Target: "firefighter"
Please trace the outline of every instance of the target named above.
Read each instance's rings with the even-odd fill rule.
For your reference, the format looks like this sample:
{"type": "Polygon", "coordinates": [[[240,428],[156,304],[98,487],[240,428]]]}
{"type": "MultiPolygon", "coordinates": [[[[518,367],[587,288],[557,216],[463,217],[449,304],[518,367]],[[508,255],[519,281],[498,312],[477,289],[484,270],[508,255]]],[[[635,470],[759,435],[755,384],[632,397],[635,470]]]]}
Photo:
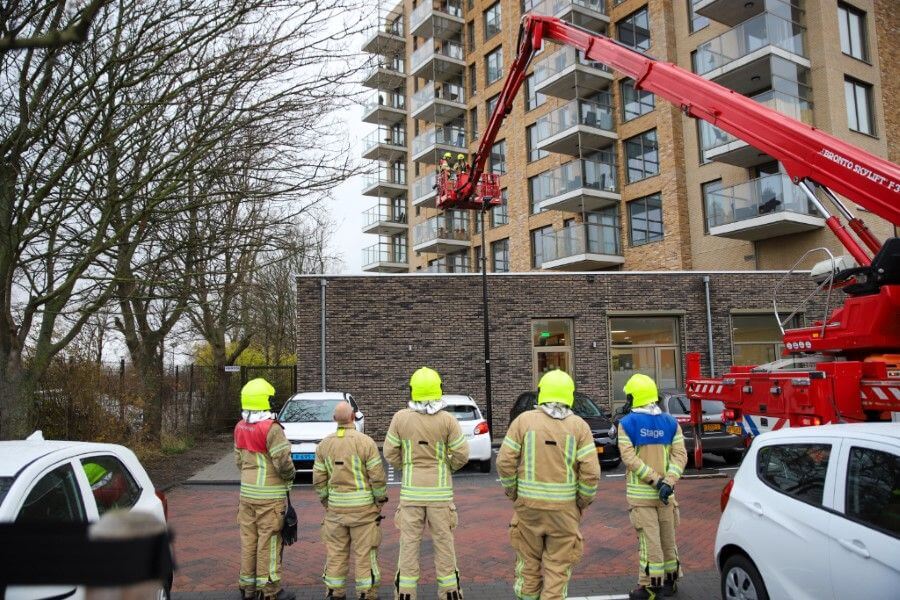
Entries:
{"type": "Polygon", "coordinates": [[[462,595],[454,545],[454,530],[459,523],[454,500],[451,474],[466,464],[469,452],[468,444],[455,417],[443,410],[441,379],[437,371],[422,366],[410,378],[411,400],[407,408],[397,412],[391,421],[384,446],[385,459],[396,469],[403,471],[399,505],[394,521],[400,532],[400,544],[398,566],[395,581],[395,600],[415,600],[419,575],[419,548],[426,522],[432,538],[439,600],[460,600],[462,595]]]}
{"type": "Polygon", "coordinates": [[[572,412],[575,385],[571,377],[559,369],[546,373],[539,382],[538,408],[521,414],[512,422],[501,446],[497,461],[498,475],[507,495],[514,501],[515,512],[510,525],[510,540],[517,557],[514,591],[518,600],[562,600],[566,598],[568,583],[572,569],[582,556],[583,542],[579,527],[582,514],[595,497],[600,475],[600,468],[591,431],[586,422],[572,412]]]}
{"type": "Polygon", "coordinates": [[[438,168],[439,172],[439,176],[444,175],[449,179],[453,173],[453,169],[451,168],[452,152],[445,152],[439,162],[438,168]]]}
{"type": "Polygon", "coordinates": [[[243,598],[260,598],[264,600],[293,600],[294,596],[281,588],[281,532],[286,506],[286,496],[295,476],[295,469],[291,459],[290,446],[283,429],[271,411],[270,400],[276,390],[264,379],[258,377],[245,384],[241,391],[242,418],[234,429],[236,463],[241,474],[238,520],[241,542],[241,560],[239,585],[243,598]]]}
{"type": "Polygon", "coordinates": [[[349,568],[350,549],[352,544],[355,564],[355,589],[360,600],[377,599],[380,576],[377,553],[382,537],[380,526],[382,506],[387,502],[385,470],[375,442],[368,436],[357,431],[354,424],[354,412],[349,402],[340,402],[334,410],[334,418],[338,426],[336,433],[328,435],[317,447],[313,473],[313,485],[326,510],[321,533],[322,540],[326,546],[326,562],[323,580],[328,590],[326,598],[341,599],[346,598],[346,580],[349,568]]]}
{"type": "Polygon", "coordinates": [[[453,165],[452,169],[457,176],[461,173],[466,173],[468,170],[468,166],[466,162],[466,156],[460,152],[456,157],[456,161],[453,165]]]}
{"type": "Polygon", "coordinates": [[[661,411],[658,405],[658,389],[652,378],[642,374],[634,374],[623,388],[632,410],[618,424],[618,445],[626,470],[626,494],[631,522],[637,532],[639,544],[639,587],[630,593],[630,600],[651,600],[656,598],[673,596],[677,590],[676,580],[682,575],[675,540],[675,530],[679,520],[678,504],[674,494],[674,486],[683,473],[687,460],[682,432],[675,418],[661,411]]]}

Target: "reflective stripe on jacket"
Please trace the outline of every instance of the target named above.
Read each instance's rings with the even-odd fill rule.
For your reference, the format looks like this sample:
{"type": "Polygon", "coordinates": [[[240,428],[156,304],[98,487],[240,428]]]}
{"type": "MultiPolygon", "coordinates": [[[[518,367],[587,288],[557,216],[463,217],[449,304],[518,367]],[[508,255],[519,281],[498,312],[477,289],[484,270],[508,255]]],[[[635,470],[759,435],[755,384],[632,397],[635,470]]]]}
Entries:
{"type": "Polygon", "coordinates": [[[631,412],[620,421],[618,429],[618,447],[627,470],[626,479],[626,496],[631,506],[654,506],[660,503],[656,483],[660,479],[673,486],[683,473],[687,460],[682,432],[677,422],[671,415],[664,413],[656,415],[637,412],[631,412]]]}
{"type": "Polygon", "coordinates": [[[352,428],[339,427],[337,432],[328,436],[318,445],[313,470],[313,484],[319,498],[328,502],[328,508],[340,512],[353,512],[357,507],[370,506],[386,496],[386,479],[384,467],[375,442],[368,436],[352,428]]]}
{"type": "Polygon", "coordinates": [[[285,498],[287,491],[292,484],[296,472],[291,459],[290,445],[280,424],[270,420],[249,424],[242,420],[236,428],[235,451],[235,460],[241,475],[240,495],[242,499],[253,501],[271,501],[285,498]],[[265,440],[263,449],[261,440],[265,440]],[[252,446],[255,450],[245,446],[252,446]]]}

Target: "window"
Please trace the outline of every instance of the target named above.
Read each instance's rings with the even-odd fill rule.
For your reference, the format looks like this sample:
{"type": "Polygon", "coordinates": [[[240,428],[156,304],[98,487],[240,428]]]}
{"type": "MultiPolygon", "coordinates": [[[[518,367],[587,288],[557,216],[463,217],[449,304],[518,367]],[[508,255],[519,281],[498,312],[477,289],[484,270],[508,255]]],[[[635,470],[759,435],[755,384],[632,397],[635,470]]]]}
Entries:
{"type": "MultiPolygon", "coordinates": [[[[759,365],[771,362],[781,357],[783,349],[782,334],[774,314],[735,314],[731,316],[732,336],[732,349],[733,353],[732,364],[737,365],[759,365]]],[[[789,328],[802,326],[801,318],[796,318],[795,323],[790,323],[785,327],[789,328]]]]}
{"type": "Polygon", "coordinates": [[[81,462],[87,476],[100,517],[111,509],[128,509],[135,505],[141,496],[141,489],[125,466],[116,458],[112,456],[97,456],[82,459],[81,462]]]}
{"type": "Polygon", "coordinates": [[[801,501],[821,507],[825,481],[831,448],[831,444],[788,444],[767,446],[760,449],[757,458],[757,476],[765,483],[777,491],[801,501]]]}
{"type": "Polygon", "coordinates": [[[486,121],[489,121],[491,116],[496,108],[499,98],[499,94],[487,100],[485,105],[486,113],[486,121]]]}
{"type": "Polygon", "coordinates": [[[625,395],[622,389],[630,377],[636,373],[643,373],[655,379],[659,388],[679,388],[683,385],[680,368],[680,358],[683,353],[680,345],[678,333],[678,319],[674,317],[648,315],[636,317],[613,317],[609,318],[612,391],[614,404],[620,405],[625,402],[625,395]]]}
{"type": "Polygon", "coordinates": [[[469,21],[466,26],[467,46],[467,52],[474,52],[475,48],[475,30],[474,21],[469,21]]]}
{"type": "Polygon", "coordinates": [[[552,230],[552,226],[546,226],[531,231],[531,239],[532,267],[538,269],[542,267],[543,262],[549,259],[552,244],[554,240],[552,230]]]}
{"type": "Polygon", "coordinates": [[[642,90],[637,90],[634,86],[634,81],[630,79],[624,79],[621,83],[621,88],[623,112],[623,120],[628,121],[653,111],[655,107],[655,94],[642,90]]]}
{"type": "Polygon", "coordinates": [[[506,143],[504,139],[492,145],[489,161],[489,171],[494,174],[503,175],[506,173],[506,143]]]}
{"type": "Polygon", "coordinates": [[[481,246],[476,246],[474,249],[474,269],[479,272],[481,271],[482,267],[482,254],[481,250],[482,250],[481,246]]]}
{"type": "Polygon", "coordinates": [[[527,112],[542,105],[546,102],[547,97],[543,94],[534,91],[535,84],[534,83],[534,74],[531,74],[526,77],[525,82],[526,93],[525,98],[525,108],[527,112]]]}
{"type": "Polygon", "coordinates": [[[478,139],[478,135],[479,131],[478,126],[478,112],[477,107],[473,107],[469,112],[470,122],[470,139],[474,140],[478,139]]]}
{"type": "Polygon", "coordinates": [[[534,385],[536,387],[542,375],[551,370],[560,369],[572,375],[573,371],[572,349],[573,345],[572,333],[573,323],[570,319],[547,319],[532,321],[532,336],[534,385]]]}
{"type": "Polygon", "coordinates": [[[859,10],[844,3],[838,3],[838,12],[841,48],[843,53],[863,61],[867,61],[867,47],[865,19],[865,12],[859,10]]]}
{"type": "Polygon", "coordinates": [[[617,28],[618,40],[624,44],[633,48],[639,51],[645,51],[650,48],[651,43],[649,23],[649,14],[646,7],[635,12],[621,20],[617,24],[617,28]]]}
{"type": "Polygon", "coordinates": [[[694,9],[694,6],[697,2],[697,0],[686,0],[689,19],[689,28],[691,33],[701,30],[709,25],[709,20],[707,17],[697,14],[694,9]]]}
{"type": "Polygon", "coordinates": [[[491,227],[496,227],[508,224],[509,220],[508,211],[508,191],[505,187],[501,192],[501,203],[493,207],[491,211],[491,227]]]}
{"type": "Polygon", "coordinates": [[[624,141],[627,166],[627,175],[629,184],[657,174],[659,170],[659,160],[656,129],[653,129],[628,139],[624,141]]]}
{"type": "Polygon", "coordinates": [[[468,68],[469,73],[469,77],[470,91],[469,89],[470,96],[474,96],[477,91],[477,70],[475,64],[471,64],[468,68]]]}
{"type": "Polygon", "coordinates": [[[509,238],[491,242],[492,266],[492,271],[496,273],[501,272],[507,272],[510,270],[509,261],[509,238]]]}
{"type": "Polygon", "coordinates": [[[55,469],[41,478],[30,491],[16,519],[16,523],[81,523],[87,521],[79,486],[72,465],[67,463],[55,469]]]}
{"type": "Polygon", "coordinates": [[[501,7],[500,2],[497,2],[486,9],[483,15],[484,19],[484,40],[486,41],[501,31],[501,7]]]}
{"type": "Polygon", "coordinates": [[[486,85],[489,85],[499,79],[503,76],[503,61],[502,46],[496,49],[485,56],[486,76],[486,85]]]}
{"type": "Polygon", "coordinates": [[[900,537],[900,500],[896,490],[900,489],[900,457],[886,452],[868,448],[852,447],[850,451],[845,494],[845,515],[851,519],[895,537],[900,537]]]}
{"type": "Polygon", "coordinates": [[[538,160],[550,155],[548,154],[550,153],[537,147],[538,143],[538,129],[537,124],[526,127],[526,139],[527,145],[528,161],[531,162],[538,160]]]}
{"type": "Polygon", "coordinates": [[[701,184],[704,234],[708,234],[710,225],[725,221],[724,220],[725,207],[721,204],[721,199],[715,193],[722,189],[722,179],[717,179],[712,181],[701,184]]]}
{"type": "Polygon", "coordinates": [[[848,125],[851,130],[874,136],[874,127],[872,113],[872,86],[850,78],[845,77],[845,98],[847,107],[848,125]]]}
{"type": "Polygon", "coordinates": [[[663,239],[662,203],[660,194],[657,193],[646,197],[634,200],[628,203],[630,240],[632,246],[638,246],[663,239]]]}

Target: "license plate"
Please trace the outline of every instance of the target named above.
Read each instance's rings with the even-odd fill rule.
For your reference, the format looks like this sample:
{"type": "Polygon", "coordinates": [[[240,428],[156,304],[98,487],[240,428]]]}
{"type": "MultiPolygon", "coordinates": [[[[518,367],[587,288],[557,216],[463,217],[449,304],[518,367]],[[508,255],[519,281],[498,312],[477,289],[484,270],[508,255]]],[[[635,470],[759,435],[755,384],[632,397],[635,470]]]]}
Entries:
{"type": "Polygon", "coordinates": [[[722,425],[720,424],[704,424],[703,426],[703,430],[704,432],[708,432],[721,431],[722,429],[722,425]]]}
{"type": "Polygon", "coordinates": [[[737,435],[742,435],[743,432],[741,427],[736,425],[732,425],[734,426],[728,426],[726,431],[730,434],[737,435]]]}
{"type": "Polygon", "coordinates": [[[312,453],[291,453],[292,460],[301,461],[305,461],[314,460],[316,454],[312,453]]]}
{"type": "Polygon", "coordinates": [[[605,449],[605,448],[601,446],[596,448],[597,454],[603,454],[605,449]]]}

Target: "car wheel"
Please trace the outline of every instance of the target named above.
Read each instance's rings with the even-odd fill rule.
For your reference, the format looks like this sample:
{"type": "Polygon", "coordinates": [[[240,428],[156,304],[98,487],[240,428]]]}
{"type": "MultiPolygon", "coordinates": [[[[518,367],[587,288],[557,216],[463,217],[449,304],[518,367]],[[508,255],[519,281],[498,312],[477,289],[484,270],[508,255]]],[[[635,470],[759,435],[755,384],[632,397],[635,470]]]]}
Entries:
{"type": "Polygon", "coordinates": [[[726,463],[730,465],[735,465],[740,463],[743,457],[743,452],[739,451],[728,452],[722,455],[726,463]]]}
{"type": "Polygon", "coordinates": [[[737,554],[732,556],[726,561],[722,572],[721,585],[721,595],[724,600],[770,600],[762,578],[753,563],[745,555],[737,554]]]}
{"type": "Polygon", "coordinates": [[[492,465],[491,464],[491,459],[480,461],[479,465],[479,469],[481,473],[490,473],[492,465]]]}

